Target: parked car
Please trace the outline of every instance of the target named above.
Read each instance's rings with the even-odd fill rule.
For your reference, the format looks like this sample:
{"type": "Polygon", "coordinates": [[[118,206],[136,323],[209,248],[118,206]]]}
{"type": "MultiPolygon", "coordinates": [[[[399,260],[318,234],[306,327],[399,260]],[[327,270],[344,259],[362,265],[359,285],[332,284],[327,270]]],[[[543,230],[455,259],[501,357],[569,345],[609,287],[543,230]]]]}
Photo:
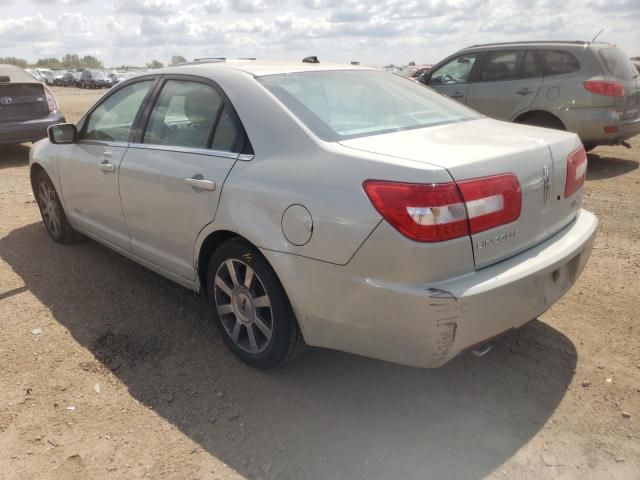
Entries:
{"type": "Polygon", "coordinates": [[[26,72],[39,82],[46,84],[46,82],[44,78],[37,70],[28,68],[24,70],[26,72]]]}
{"type": "Polygon", "coordinates": [[[54,76],[52,70],[45,68],[38,68],[36,69],[35,69],[40,75],[43,79],[46,84],[49,85],[53,85],[54,83],[54,76]]]}
{"type": "Polygon", "coordinates": [[[582,42],[522,42],[479,45],[467,48],[452,55],[435,66],[421,81],[484,114],[497,119],[570,131],[579,135],[588,151],[598,145],[620,143],[640,133],[640,83],[637,72],[623,51],[611,44],[582,42]]]}
{"type": "Polygon", "coordinates": [[[73,85],[76,87],[80,88],[81,86],[82,71],[76,71],[74,72],[70,72],[72,73],[73,81],[73,85]]]}
{"type": "Polygon", "coordinates": [[[640,61],[639,59],[635,59],[634,58],[633,63],[637,71],[640,73],[640,61]]]}
{"type": "Polygon", "coordinates": [[[103,71],[97,70],[85,70],[81,72],[80,81],[80,88],[110,88],[112,85],[112,81],[110,77],[106,75],[103,71]]]}
{"type": "Polygon", "coordinates": [[[59,85],[62,86],[66,87],[75,86],[76,84],[76,79],[74,76],[74,72],[66,72],[59,81],[59,85]]]}
{"type": "Polygon", "coordinates": [[[53,75],[53,84],[57,86],[62,86],[62,80],[65,75],[68,72],[64,70],[54,70],[52,71],[53,75]]]}
{"type": "Polygon", "coordinates": [[[47,86],[39,82],[31,75],[19,67],[11,65],[0,65],[0,144],[13,144],[36,141],[47,136],[47,127],[54,124],[65,122],[65,118],[60,110],[53,94],[47,86]]]}
{"type": "Polygon", "coordinates": [[[332,64],[236,62],[179,66],[139,75],[114,87],[77,123],[51,127],[49,138],[35,145],[30,158],[32,185],[49,235],[57,242],[68,243],[81,233],[190,289],[206,292],[213,306],[213,316],[228,347],[244,361],[260,367],[273,367],[294,358],[306,343],[421,367],[440,366],[458,354],[536,318],[562,297],[577,279],[591,254],[597,223],[596,216],[580,208],[588,158],[576,134],[496,121],[400,76],[377,69],[332,64]]]}
{"type": "Polygon", "coordinates": [[[432,67],[432,65],[410,65],[403,68],[399,73],[401,75],[411,79],[415,81],[419,81],[420,77],[428,72],[432,67]]]}

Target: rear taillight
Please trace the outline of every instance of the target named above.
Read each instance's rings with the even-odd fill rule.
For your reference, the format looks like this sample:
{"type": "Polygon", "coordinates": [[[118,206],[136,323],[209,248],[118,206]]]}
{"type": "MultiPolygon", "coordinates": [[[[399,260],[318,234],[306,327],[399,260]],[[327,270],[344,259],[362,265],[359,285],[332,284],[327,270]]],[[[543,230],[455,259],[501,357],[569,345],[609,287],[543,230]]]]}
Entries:
{"type": "Polygon", "coordinates": [[[567,159],[567,174],[565,186],[565,198],[572,196],[575,192],[581,188],[585,181],[587,168],[587,157],[586,152],[583,146],[581,146],[570,154],[567,159]]]}
{"type": "Polygon", "coordinates": [[[517,178],[512,174],[503,174],[495,176],[461,181],[457,182],[466,204],[471,233],[477,233],[505,224],[513,222],[519,218],[521,211],[521,190],[517,178]]]}
{"type": "Polygon", "coordinates": [[[492,177],[438,184],[421,184],[368,180],[363,185],[364,191],[378,212],[395,228],[401,233],[412,240],[424,242],[437,242],[462,237],[471,233],[476,233],[514,221],[520,216],[521,202],[521,193],[517,178],[512,173],[492,177]]]}
{"type": "Polygon", "coordinates": [[[605,96],[619,97],[623,97],[625,94],[624,90],[624,86],[620,83],[616,81],[586,81],[583,85],[586,90],[592,93],[605,96]]]}
{"type": "Polygon", "coordinates": [[[55,98],[52,91],[45,85],[43,85],[47,102],[48,104],[50,114],[51,113],[58,111],[59,107],[55,98]]]}
{"type": "Polygon", "coordinates": [[[427,242],[432,242],[446,240],[468,235],[468,223],[463,200],[455,183],[433,184],[424,184],[402,183],[372,180],[368,180],[363,185],[364,190],[377,211],[394,227],[401,233],[412,240],[427,242]]]}

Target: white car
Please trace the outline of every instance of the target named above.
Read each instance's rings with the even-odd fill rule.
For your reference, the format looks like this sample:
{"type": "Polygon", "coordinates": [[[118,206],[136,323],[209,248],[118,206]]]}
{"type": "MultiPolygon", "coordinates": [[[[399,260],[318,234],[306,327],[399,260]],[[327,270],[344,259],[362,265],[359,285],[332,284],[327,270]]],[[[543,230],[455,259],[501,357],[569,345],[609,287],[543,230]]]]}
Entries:
{"type": "Polygon", "coordinates": [[[246,362],[266,369],[294,358],[305,344],[341,350],[408,365],[433,368],[539,316],[569,290],[588,261],[597,227],[596,216],[580,208],[587,157],[575,134],[491,120],[415,82],[378,69],[326,64],[242,62],[202,63],[151,71],[125,81],[106,94],[78,123],[50,127],[49,137],[31,149],[31,181],[48,232],[53,239],[66,244],[82,233],[189,289],[205,292],[213,305],[212,315],[231,350],[246,362]]]}

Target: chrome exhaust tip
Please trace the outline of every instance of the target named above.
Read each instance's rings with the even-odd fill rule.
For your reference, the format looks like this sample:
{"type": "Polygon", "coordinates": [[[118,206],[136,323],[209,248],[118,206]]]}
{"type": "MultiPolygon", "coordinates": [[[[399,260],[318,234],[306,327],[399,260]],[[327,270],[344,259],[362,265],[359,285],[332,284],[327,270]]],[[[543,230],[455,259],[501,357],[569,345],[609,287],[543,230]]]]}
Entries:
{"type": "Polygon", "coordinates": [[[488,343],[471,350],[472,354],[477,357],[483,357],[493,349],[493,344],[489,343],[488,343]]]}

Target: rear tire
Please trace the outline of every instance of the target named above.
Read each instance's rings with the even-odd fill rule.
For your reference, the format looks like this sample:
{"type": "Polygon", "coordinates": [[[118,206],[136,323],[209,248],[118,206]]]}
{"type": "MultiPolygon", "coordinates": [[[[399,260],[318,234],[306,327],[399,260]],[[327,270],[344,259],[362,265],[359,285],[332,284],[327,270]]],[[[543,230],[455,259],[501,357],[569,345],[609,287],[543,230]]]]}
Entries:
{"type": "Polygon", "coordinates": [[[224,243],[214,252],[210,260],[207,277],[207,295],[212,306],[214,319],[225,342],[235,355],[248,364],[262,369],[266,369],[282,365],[292,360],[301,354],[305,345],[301,332],[286,294],[275,273],[263,256],[254,248],[242,240],[234,239],[224,243]]]}
{"type": "Polygon", "coordinates": [[[43,222],[50,237],[55,241],[62,244],[68,244],[82,238],[80,234],[74,231],[67,218],[54,186],[46,172],[43,170],[37,174],[34,186],[34,195],[42,216],[43,222]]]}
{"type": "Polygon", "coordinates": [[[566,130],[564,124],[556,117],[550,114],[542,113],[536,113],[529,115],[525,116],[515,122],[518,123],[547,128],[559,130],[566,130]]]}

